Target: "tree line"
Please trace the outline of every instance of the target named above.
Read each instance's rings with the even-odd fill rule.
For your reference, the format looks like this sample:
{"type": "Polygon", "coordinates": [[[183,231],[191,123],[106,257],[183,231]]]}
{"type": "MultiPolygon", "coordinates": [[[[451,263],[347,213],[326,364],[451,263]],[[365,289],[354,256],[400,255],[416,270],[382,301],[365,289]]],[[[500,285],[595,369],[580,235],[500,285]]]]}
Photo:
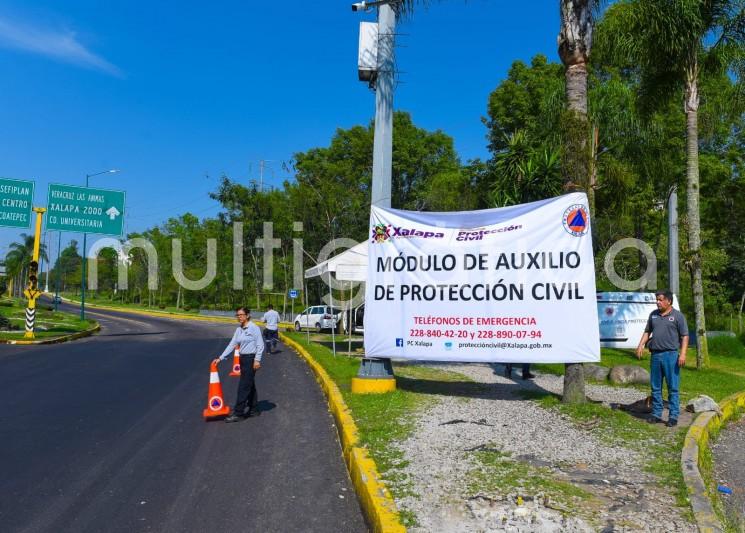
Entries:
{"type": "MultiPolygon", "coordinates": [[[[743,176],[743,46],[745,15],[739,2],[704,0],[671,3],[663,0],[635,0],[612,3],[601,15],[591,1],[561,1],[560,64],[538,54],[529,63],[515,61],[504,78],[488,96],[483,123],[490,157],[462,162],[448,133],[418,128],[408,112],[394,113],[392,206],[402,209],[440,211],[481,209],[531,201],[573,190],[585,190],[590,198],[599,290],[614,290],[602,267],[607,249],[620,238],[635,237],[650,244],[659,262],[658,284],[667,286],[667,201],[672,191],[679,190],[682,309],[695,317],[696,331],[727,328],[729,316],[742,312],[745,290],[745,183],[743,176]]],[[[327,242],[343,237],[359,241],[367,238],[372,168],[373,123],[337,130],[327,145],[293,155],[294,178],[279,188],[263,190],[254,182],[242,185],[225,175],[211,196],[223,206],[218,216],[201,220],[188,213],[130,237],[143,237],[153,242],[159,257],[157,290],[148,290],[145,255],[138,249],[129,254],[129,288],[117,288],[115,252],[104,249],[99,258],[99,295],[156,306],[229,308],[238,303],[262,304],[295,286],[293,239],[302,239],[302,267],[310,268],[327,242]],[[171,276],[171,242],[182,238],[187,277],[194,280],[204,274],[208,239],[217,239],[217,277],[202,290],[184,291],[171,276]],[[263,235],[263,222],[272,221],[274,237],[282,241],[274,256],[274,287],[263,287],[261,250],[254,245],[263,235]],[[244,266],[243,289],[233,290],[233,222],[243,222],[244,266]]],[[[79,290],[80,252],[73,242],[51,271],[52,280],[62,279],[65,290],[79,290]]],[[[630,248],[617,256],[614,269],[630,280],[637,278],[647,269],[646,258],[630,248]]],[[[312,305],[327,289],[322,284],[310,284],[308,298],[312,305]]],[[[699,347],[700,366],[706,362],[705,335],[699,347]]],[[[411,13],[418,2],[405,2],[406,13],[411,13]]]]}

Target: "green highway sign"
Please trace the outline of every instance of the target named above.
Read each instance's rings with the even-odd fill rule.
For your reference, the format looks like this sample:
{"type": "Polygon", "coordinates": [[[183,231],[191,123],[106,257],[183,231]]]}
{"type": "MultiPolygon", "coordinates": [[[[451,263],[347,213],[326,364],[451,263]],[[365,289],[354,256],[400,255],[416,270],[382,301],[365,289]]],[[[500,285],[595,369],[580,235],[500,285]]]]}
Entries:
{"type": "Polygon", "coordinates": [[[0,226],[23,228],[29,228],[31,220],[31,213],[34,194],[34,182],[2,178],[0,178],[0,226]]]}
{"type": "Polygon", "coordinates": [[[50,184],[49,188],[46,226],[47,230],[55,230],[119,236],[122,234],[125,205],[125,192],[70,185],[50,184]]]}

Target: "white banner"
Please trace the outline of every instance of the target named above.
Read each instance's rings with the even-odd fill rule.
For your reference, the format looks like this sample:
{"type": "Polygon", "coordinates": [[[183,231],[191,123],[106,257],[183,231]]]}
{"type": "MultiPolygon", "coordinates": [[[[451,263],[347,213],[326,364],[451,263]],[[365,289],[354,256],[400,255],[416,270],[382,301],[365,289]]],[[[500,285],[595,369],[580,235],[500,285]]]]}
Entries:
{"type": "Polygon", "coordinates": [[[364,336],[366,356],[466,362],[597,362],[600,358],[594,263],[586,194],[574,193],[555,198],[511,207],[470,212],[431,213],[372,208],[364,336]]]}

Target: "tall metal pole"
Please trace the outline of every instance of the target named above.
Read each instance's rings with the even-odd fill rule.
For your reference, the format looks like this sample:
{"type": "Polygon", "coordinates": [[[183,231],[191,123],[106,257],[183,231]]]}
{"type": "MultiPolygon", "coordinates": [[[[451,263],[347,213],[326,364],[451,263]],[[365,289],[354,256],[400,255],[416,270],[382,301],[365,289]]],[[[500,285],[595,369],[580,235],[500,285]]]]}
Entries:
{"type": "Polygon", "coordinates": [[[376,86],[376,108],[373,155],[372,197],[371,202],[373,206],[391,207],[392,153],[394,74],[394,55],[396,12],[390,5],[380,5],[378,13],[378,68],[376,86]]]}
{"type": "MultiPolygon", "coordinates": [[[[390,5],[384,4],[378,7],[378,31],[376,95],[376,110],[373,155],[373,167],[371,201],[372,206],[391,208],[392,186],[392,145],[393,123],[394,69],[395,64],[394,55],[396,20],[396,9],[390,5]]],[[[363,357],[356,377],[352,382],[352,392],[364,393],[371,392],[387,392],[395,389],[395,379],[390,358],[371,358],[363,357]]]]}
{"type": "Polygon", "coordinates": [[[60,263],[61,247],[61,230],[58,233],[58,250],[56,266],[57,273],[56,277],[55,286],[54,311],[58,311],[58,304],[61,273],[60,263]]]}
{"type": "MultiPolygon", "coordinates": [[[[81,297],[80,320],[85,320],[85,297],[87,265],[86,253],[87,243],[87,233],[83,233],[82,262],[81,287],[81,297]]],[[[90,175],[86,174],[86,188],[90,187],[89,186],[89,181],[90,175]]]]}
{"type": "Polygon", "coordinates": [[[679,296],[680,284],[679,261],[678,217],[677,206],[677,186],[673,186],[669,197],[668,216],[669,237],[668,238],[668,254],[669,288],[673,294],[679,296]]]}

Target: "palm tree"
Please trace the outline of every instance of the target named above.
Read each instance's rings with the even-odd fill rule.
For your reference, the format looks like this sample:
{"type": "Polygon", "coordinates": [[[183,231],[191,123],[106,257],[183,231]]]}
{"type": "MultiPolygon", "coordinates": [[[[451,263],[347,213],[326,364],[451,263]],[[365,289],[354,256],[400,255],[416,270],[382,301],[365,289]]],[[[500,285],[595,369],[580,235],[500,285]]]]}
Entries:
{"type": "MultiPolygon", "coordinates": [[[[20,236],[22,242],[14,242],[9,245],[9,251],[6,255],[5,261],[8,277],[15,280],[15,288],[14,292],[20,297],[22,293],[23,281],[25,279],[29,264],[33,258],[34,242],[34,236],[23,233],[20,236]]],[[[40,243],[39,257],[48,260],[44,243],[40,243]]]]}
{"type": "MultiPolygon", "coordinates": [[[[558,39],[558,52],[565,69],[567,111],[564,116],[563,124],[564,146],[562,164],[565,191],[586,190],[592,195],[589,185],[591,176],[590,129],[587,116],[588,104],[587,71],[592,43],[593,11],[598,3],[596,0],[560,0],[560,16],[561,24],[558,39]]],[[[585,385],[583,367],[581,363],[569,363],[565,366],[563,403],[581,403],[585,401],[585,385]]]]}
{"type": "Polygon", "coordinates": [[[702,368],[708,364],[702,271],[700,211],[699,206],[699,148],[698,131],[699,79],[701,72],[705,70],[720,74],[725,72],[740,79],[745,58],[745,3],[741,0],[633,0],[615,6],[609,32],[614,34],[615,54],[633,61],[639,68],[641,83],[641,102],[650,111],[669,100],[670,96],[682,92],[686,117],[686,167],[689,256],[686,262],[691,275],[697,342],[697,368],[702,368]]]}

